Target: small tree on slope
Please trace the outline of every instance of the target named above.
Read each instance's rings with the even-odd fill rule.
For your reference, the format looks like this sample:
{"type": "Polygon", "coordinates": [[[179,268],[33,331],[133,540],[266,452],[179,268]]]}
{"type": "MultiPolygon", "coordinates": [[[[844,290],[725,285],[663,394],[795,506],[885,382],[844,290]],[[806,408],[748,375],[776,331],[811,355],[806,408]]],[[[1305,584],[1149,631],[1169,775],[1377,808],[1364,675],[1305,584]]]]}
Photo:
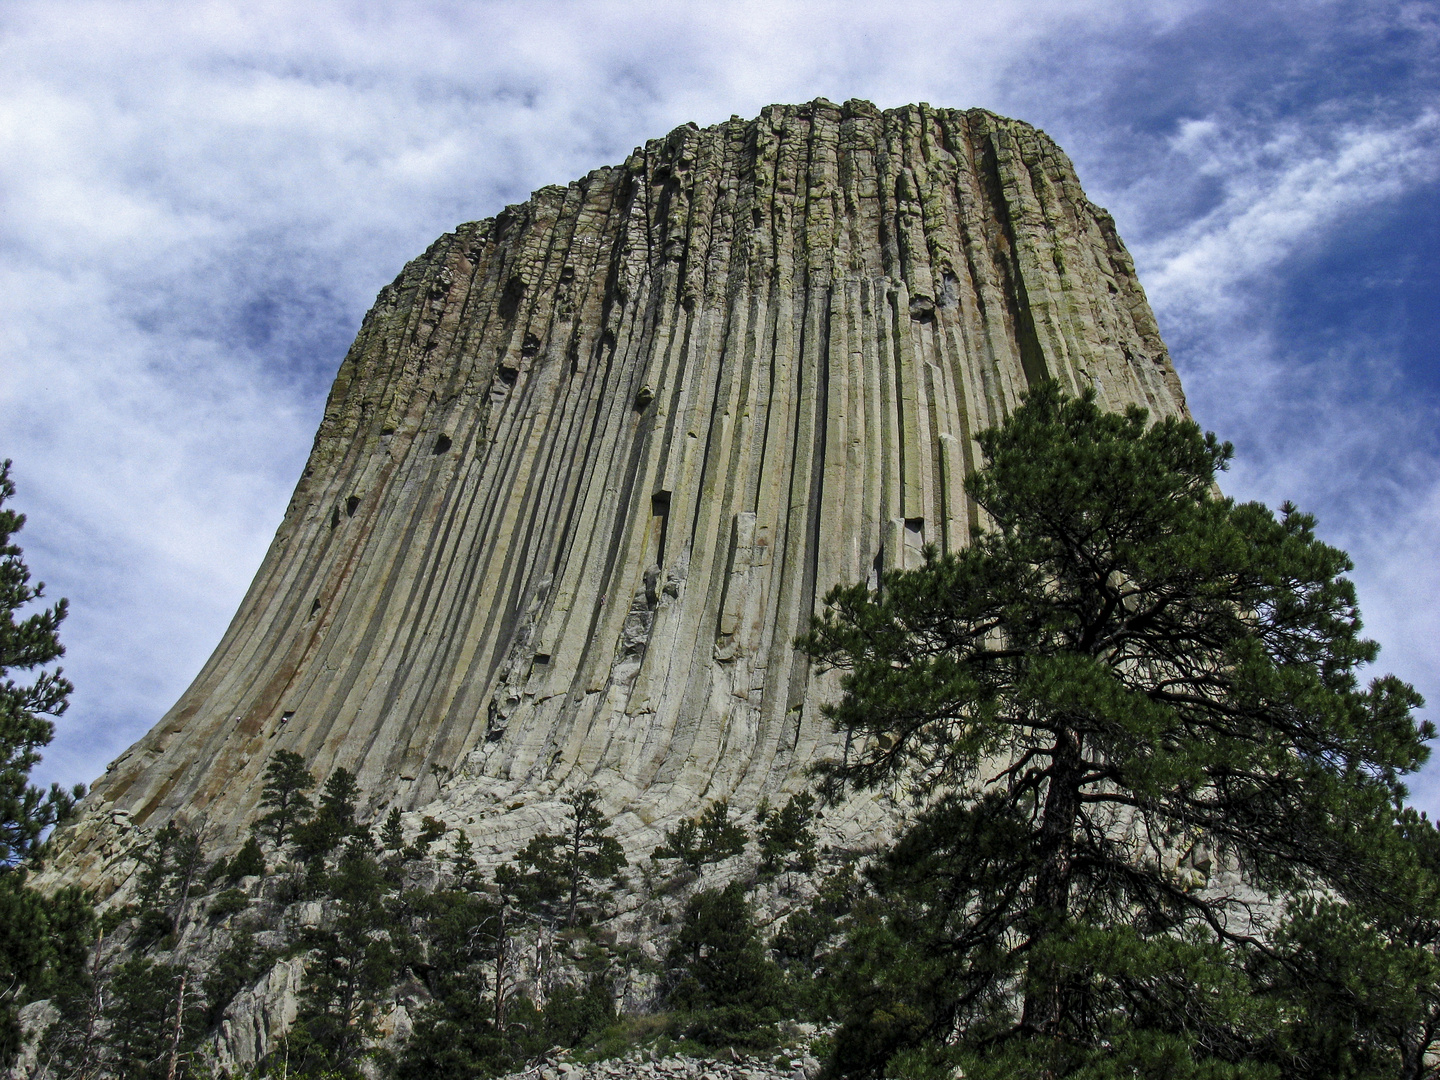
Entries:
{"type": "MultiPolygon", "coordinates": [[[[45,831],[68,813],[74,799],[54,784],[48,794],[28,784],[29,771],[40,759],[40,749],[49,743],[54,733],[53,719],[65,711],[72,685],[58,670],[39,672],[29,684],[17,683],[8,677],[12,671],[33,671],[58,659],[65,653],[57,632],[68,611],[64,598],[17,621],[14,613],[44,597],[44,583],[32,586],[21,548],[10,541],[25,523],[25,516],[8,509],[0,509],[0,866],[11,867],[30,853],[45,831]]],[[[0,467],[0,506],[15,495],[8,459],[0,467]]]]}
{"type": "Polygon", "coordinates": [[[266,768],[260,806],[269,810],[252,827],[257,833],[268,834],[278,848],[282,847],[294,825],[305,818],[313,806],[307,793],[316,781],[297,752],[281,750],[274,754],[266,768]]]}
{"type": "Polygon", "coordinates": [[[1176,1070],[1175,1061],[1229,1056],[1229,979],[1264,942],[1250,899],[1322,889],[1356,897],[1382,889],[1393,844],[1393,808],[1404,796],[1397,776],[1421,766],[1434,728],[1411,717],[1420,700],[1411,687],[1389,676],[1360,689],[1356,669],[1376,658],[1376,644],[1362,639],[1347,555],[1316,540],[1311,516],[1218,497],[1213,480],[1232,452],[1190,422],[1102,412],[1092,396],[1069,400],[1052,384],[1036,388],[1004,424],[977,437],[986,463],[966,487],[994,524],[958,554],[927,553],[924,567],[886,575],[878,592],[861,585],[833,589],[801,645],[822,668],[839,669],[844,695],[828,712],[855,751],[823,770],[831,790],[898,785],[932,806],[882,873],[936,946],[925,951],[924,1015],[893,1042],[857,1035],[849,1072],[877,1072],[893,1052],[918,1040],[983,1048],[992,1068],[1049,1076],[1124,1057],[1135,1075],[1176,1070]],[[1243,874],[1246,888],[1205,887],[1203,846],[1243,874]]]}
{"type": "Polygon", "coordinates": [[[555,923],[571,928],[594,900],[601,884],[616,877],[628,863],[619,842],[608,835],[609,821],[598,808],[599,793],[586,788],[566,798],[572,817],[564,833],[535,836],[518,855],[516,861],[524,872],[526,888],[555,923]]]}
{"type": "Polygon", "coordinates": [[[44,583],[30,585],[30,572],[13,537],[25,524],[24,516],[3,506],[15,493],[8,460],[0,465],[0,1068],[10,1065],[19,1049],[18,1007],[82,973],[93,926],[89,901],[77,888],[63,888],[46,897],[26,886],[28,870],[38,860],[45,831],[64,819],[84,790],[81,786],[68,793],[53,784],[48,793],[29,784],[29,774],[54,734],[53,719],[64,712],[72,686],[57,667],[51,672],[43,669],[64,654],[57,631],[68,610],[65,599],[18,618],[16,614],[44,597],[44,583]],[[39,672],[17,682],[14,674],[39,672]]]}

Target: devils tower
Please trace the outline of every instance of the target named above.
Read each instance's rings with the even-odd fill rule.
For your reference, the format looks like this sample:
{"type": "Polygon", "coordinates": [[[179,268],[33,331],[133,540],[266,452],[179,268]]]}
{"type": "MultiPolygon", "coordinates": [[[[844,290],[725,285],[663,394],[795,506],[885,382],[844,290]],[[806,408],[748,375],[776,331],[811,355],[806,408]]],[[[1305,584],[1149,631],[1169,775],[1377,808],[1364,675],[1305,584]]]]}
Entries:
{"type": "Polygon", "coordinates": [[[1092,386],[1107,408],[1139,404],[1156,416],[1185,414],[1184,396],[1113,219],[1086,199],[1068,157],[1040,130],[990,113],[819,101],[701,129],[689,124],[636,150],[627,160],[443,236],[381,292],[338,371],[310,457],[263,564],[214,655],[166,717],[107,770],[56,847],[60,874],[102,888],[117,884],[133,833],[178,819],[220,849],[237,844],[256,815],[266,761],[280,748],[300,753],[318,777],[341,765],[356,774],[372,811],[383,803],[444,814],[494,851],[509,850],[551,818],[563,793],[591,785],[632,845],[715,798],[746,806],[804,784],[806,766],[840,748],[818,709],[833,690],[791,646],[828,588],[914,561],[925,543],[953,550],[983,521],[962,486],[978,455],[973,435],[1000,420],[1033,382],[1053,378],[1072,394],[1092,386]]]}

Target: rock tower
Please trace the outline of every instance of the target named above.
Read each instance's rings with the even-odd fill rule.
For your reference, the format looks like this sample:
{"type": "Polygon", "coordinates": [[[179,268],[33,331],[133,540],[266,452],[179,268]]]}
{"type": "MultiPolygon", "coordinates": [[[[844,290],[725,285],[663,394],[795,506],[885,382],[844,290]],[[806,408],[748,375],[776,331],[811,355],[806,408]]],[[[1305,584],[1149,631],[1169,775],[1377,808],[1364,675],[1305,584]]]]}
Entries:
{"type": "MultiPolygon", "coordinates": [[[[957,548],[983,520],[962,491],[980,430],[999,421],[1033,382],[1052,377],[1073,392],[1092,386],[1109,408],[1140,403],[1156,415],[1184,414],[1184,398],[1131,262],[1108,213],[1087,201],[1067,156],[1040,130],[990,113],[817,101],[703,129],[687,124],[611,166],[442,237],[381,292],[337,374],[310,457],[267,556],[219,647],[177,705],[99,779],[56,859],[66,877],[102,887],[119,879],[128,832],[179,818],[224,849],[245,835],[272,751],[296,750],[320,777],[339,765],[356,773],[373,809],[386,802],[463,823],[482,850],[506,851],[555,817],[563,793],[593,784],[632,847],[717,797],[745,807],[803,785],[806,765],[837,748],[818,707],[833,690],[791,646],[827,589],[915,561],[923,544],[957,548]]],[[[835,828],[863,828],[863,807],[835,828]]]]}

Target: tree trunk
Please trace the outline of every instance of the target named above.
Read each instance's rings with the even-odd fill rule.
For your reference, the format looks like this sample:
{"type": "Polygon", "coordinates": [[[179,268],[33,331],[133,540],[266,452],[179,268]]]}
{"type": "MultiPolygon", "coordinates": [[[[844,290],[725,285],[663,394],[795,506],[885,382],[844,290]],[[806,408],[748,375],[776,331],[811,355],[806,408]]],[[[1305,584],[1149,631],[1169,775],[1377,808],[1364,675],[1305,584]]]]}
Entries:
{"type": "Polygon", "coordinates": [[[188,971],[184,971],[181,976],[172,1033],[171,1044],[167,1072],[167,1080],[175,1080],[178,1061],[183,1022],[183,1014],[185,997],[188,978],[188,971]]]}
{"type": "Polygon", "coordinates": [[[498,1033],[504,1035],[505,974],[508,946],[507,907],[503,900],[500,907],[496,949],[495,1010],[495,1025],[498,1033]]]}
{"type": "Polygon", "coordinates": [[[566,926],[570,927],[574,926],[577,911],[581,872],[582,821],[580,808],[575,809],[576,820],[571,857],[570,877],[570,892],[566,926]]]}
{"type": "MultiPolygon", "coordinates": [[[[1040,863],[1035,882],[1035,900],[1031,918],[1030,945],[1032,951],[1061,929],[1068,920],[1074,831],[1080,808],[1079,792],[1082,764],[1080,736],[1062,729],[1052,748],[1050,773],[1039,837],[1040,863]]],[[[1040,957],[1029,962],[1021,1025],[1026,1029],[1047,1036],[1059,1035],[1064,1021],[1065,1006],[1061,973],[1054,961],[1040,957]]]]}

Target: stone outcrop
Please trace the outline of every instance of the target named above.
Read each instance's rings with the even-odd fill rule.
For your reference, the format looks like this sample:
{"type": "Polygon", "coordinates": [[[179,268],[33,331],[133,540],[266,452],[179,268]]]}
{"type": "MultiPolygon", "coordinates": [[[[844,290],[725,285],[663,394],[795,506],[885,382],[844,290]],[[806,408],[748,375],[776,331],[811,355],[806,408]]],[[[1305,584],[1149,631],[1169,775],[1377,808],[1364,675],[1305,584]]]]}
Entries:
{"type": "Polygon", "coordinates": [[[698,1058],[681,1055],[662,1056],[633,1052],[625,1057],[588,1063],[570,1061],[565,1054],[548,1058],[521,1072],[510,1074],[499,1080],[812,1080],[820,1074],[820,1062],[802,1047],[789,1052],[779,1051],[760,1057],[743,1058],[736,1052],[730,1059],[698,1058]]]}
{"type": "MultiPolygon", "coordinates": [[[[591,783],[631,849],[654,843],[657,829],[722,796],[743,807],[803,785],[806,765],[841,750],[818,710],[833,688],[791,646],[828,588],[915,561],[923,544],[955,549],[983,519],[962,489],[980,430],[999,421],[1034,381],[1053,377],[1073,392],[1092,386],[1106,405],[1183,415],[1184,399],[1131,262],[1108,214],[1087,201],[1068,159],[1042,131],[990,113],[819,101],[702,129],[685,125],[625,160],[444,236],[381,292],[337,374],[309,460],[267,556],[217,651],[173,709],[96,783],[79,820],[58,839],[57,872],[88,885],[113,885],[126,874],[126,832],[180,819],[222,850],[240,840],[256,812],[266,760],[278,748],[300,752],[320,777],[338,765],[355,772],[370,802],[437,814],[470,831],[482,851],[501,852],[561,818],[560,794],[591,783]]],[[[876,816],[858,801],[827,827],[855,832],[876,816]]]]}

